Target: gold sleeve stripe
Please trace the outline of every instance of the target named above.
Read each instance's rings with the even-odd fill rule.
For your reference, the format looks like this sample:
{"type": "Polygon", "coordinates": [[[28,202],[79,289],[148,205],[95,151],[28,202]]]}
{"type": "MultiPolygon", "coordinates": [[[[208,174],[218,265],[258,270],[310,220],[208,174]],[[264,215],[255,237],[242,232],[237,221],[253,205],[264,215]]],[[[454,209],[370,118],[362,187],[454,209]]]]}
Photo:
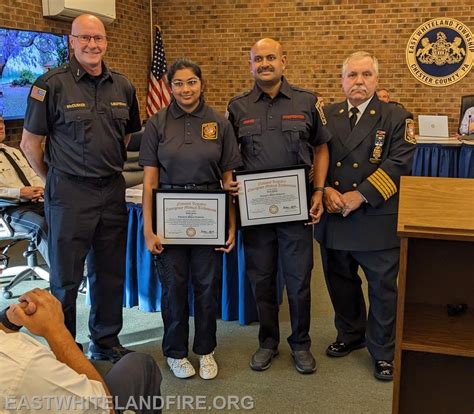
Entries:
{"type": "Polygon", "coordinates": [[[376,171],[378,172],[383,176],[385,180],[389,185],[393,192],[393,194],[392,195],[396,193],[398,190],[396,185],[389,175],[382,169],[380,168],[376,171]]]}
{"type": "Polygon", "coordinates": [[[383,196],[384,200],[388,200],[390,197],[389,193],[386,188],[386,187],[376,178],[375,173],[368,177],[368,181],[374,186],[379,193],[383,196]]]}
{"type": "Polygon", "coordinates": [[[379,173],[375,172],[373,175],[374,180],[375,180],[380,184],[378,185],[383,186],[384,189],[388,198],[392,196],[394,194],[391,187],[390,186],[379,173]]]}
{"type": "Polygon", "coordinates": [[[368,177],[368,181],[376,188],[386,201],[398,191],[398,190],[395,184],[386,172],[379,168],[379,169],[375,171],[372,175],[368,177]]]}

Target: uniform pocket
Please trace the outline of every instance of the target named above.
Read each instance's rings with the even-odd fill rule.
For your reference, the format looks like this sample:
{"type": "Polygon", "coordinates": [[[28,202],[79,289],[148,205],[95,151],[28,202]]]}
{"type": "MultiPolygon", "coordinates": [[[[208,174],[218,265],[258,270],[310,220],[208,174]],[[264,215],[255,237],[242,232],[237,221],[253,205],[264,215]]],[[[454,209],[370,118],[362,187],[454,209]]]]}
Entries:
{"type": "Polygon", "coordinates": [[[282,131],[287,138],[289,142],[291,152],[296,153],[300,152],[300,147],[301,141],[307,141],[307,127],[305,121],[287,120],[282,120],[282,131]]]}
{"type": "Polygon", "coordinates": [[[240,144],[241,142],[243,152],[250,153],[254,155],[258,155],[261,150],[261,138],[262,132],[261,123],[260,119],[255,119],[250,123],[245,123],[246,121],[241,122],[238,133],[238,137],[240,144]]]}
{"type": "Polygon", "coordinates": [[[75,110],[65,112],[65,123],[70,125],[74,132],[73,136],[75,141],[80,143],[84,143],[86,138],[86,132],[91,124],[92,114],[90,110],[75,110]]]}
{"type": "Polygon", "coordinates": [[[125,136],[127,124],[130,118],[129,112],[129,108],[122,107],[120,108],[112,108],[112,117],[113,119],[120,131],[120,134],[122,138],[125,136]]]}

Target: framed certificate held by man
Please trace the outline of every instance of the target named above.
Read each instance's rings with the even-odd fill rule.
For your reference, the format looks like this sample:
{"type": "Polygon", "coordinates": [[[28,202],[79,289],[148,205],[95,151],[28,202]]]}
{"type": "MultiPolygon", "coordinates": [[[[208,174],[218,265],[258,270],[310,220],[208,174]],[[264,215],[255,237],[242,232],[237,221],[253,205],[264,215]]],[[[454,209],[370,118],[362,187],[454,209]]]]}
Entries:
{"type": "Polygon", "coordinates": [[[235,181],[239,181],[240,187],[238,198],[239,204],[240,221],[243,227],[247,226],[295,221],[307,221],[309,217],[307,190],[307,166],[296,166],[277,170],[255,171],[235,171],[235,181]]]}
{"type": "Polygon", "coordinates": [[[155,232],[162,240],[162,244],[187,245],[204,245],[220,247],[225,246],[228,235],[228,211],[227,194],[223,191],[205,191],[162,189],[153,190],[153,224],[155,232]]]}

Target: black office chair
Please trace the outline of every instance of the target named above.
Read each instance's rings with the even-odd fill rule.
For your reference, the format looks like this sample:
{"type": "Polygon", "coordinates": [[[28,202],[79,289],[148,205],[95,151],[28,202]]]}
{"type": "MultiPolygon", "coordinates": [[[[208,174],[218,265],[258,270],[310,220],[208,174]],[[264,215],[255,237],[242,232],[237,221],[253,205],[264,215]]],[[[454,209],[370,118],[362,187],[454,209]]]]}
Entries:
{"type": "Polygon", "coordinates": [[[474,95],[467,95],[461,97],[460,116],[459,121],[458,132],[460,132],[461,123],[463,119],[465,113],[468,108],[474,107],[474,95]]]}
{"type": "Polygon", "coordinates": [[[9,299],[13,296],[11,289],[23,281],[30,278],[40,278],[49,281],[49,272],[38,265],[37,256],[37,249],[33,237],[25,233],[15,232],[0,212],[0,241],[10,241],[4,246],[0,247],[0,279],[5,279],[12,278],[7,284],[1,288],[4,299],[9,299]],[[8,267],[9,259],[7,255],[9,249],[14,245],[23,240],[29,240],[27,249],[23,254],[26,260],[26,266],[20,266],[8,267]]]}
{"type": "Polygon", "coordinates": [[[143,136],[144,128],[139,131],[131,134],[131,138],[127,148],[127,159],[124,165],[123,175],[125,179],[126,185],[127,188],[135,186],[143,183],[143,168],[139,164],[139,153],[142,136],[143,136]]]}

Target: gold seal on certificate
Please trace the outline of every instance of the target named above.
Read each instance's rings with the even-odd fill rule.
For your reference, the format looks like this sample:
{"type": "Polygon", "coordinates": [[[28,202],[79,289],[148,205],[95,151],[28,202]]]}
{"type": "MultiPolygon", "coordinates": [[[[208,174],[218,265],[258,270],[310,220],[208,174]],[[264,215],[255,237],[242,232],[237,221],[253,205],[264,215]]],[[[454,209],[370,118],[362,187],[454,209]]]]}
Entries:
{"type": "Polygon", "coordinates": [[[239,182],[240,188],[238,197],[241,226],[245,226],[294,221],[304,221],[309,219],[309,214],[307,192],[307,169],[304,165],[269,171],[239,171],[235,173],[235,180],[239,182]]]}
{"type": "Polygon", "coordinates": [[[227,222],[228,218],[226,193],[222,191],[215,191],[209,192],[201,191],[165,190],[159,189],[154,191],[153,199],[154,203],[154,226],[156,233],[163,239],[163,244],[167,244],[224,246],[227,239],[227,222]]]}

